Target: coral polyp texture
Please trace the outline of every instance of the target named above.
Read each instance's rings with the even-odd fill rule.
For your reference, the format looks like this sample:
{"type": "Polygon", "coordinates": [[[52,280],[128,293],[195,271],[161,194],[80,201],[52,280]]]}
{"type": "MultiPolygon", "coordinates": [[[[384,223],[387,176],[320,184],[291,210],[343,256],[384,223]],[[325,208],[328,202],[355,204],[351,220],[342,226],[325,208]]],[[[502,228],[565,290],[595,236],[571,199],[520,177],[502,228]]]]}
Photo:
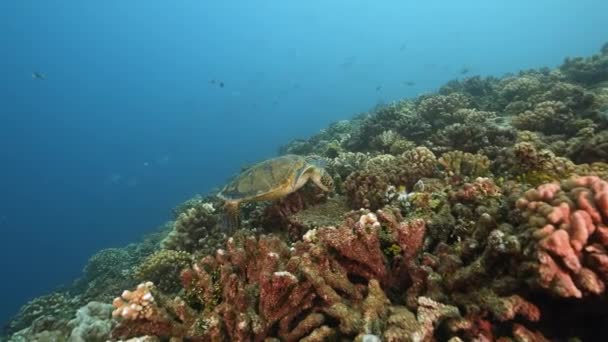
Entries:
{"type": "Polygon", "coordinates": [[[517,201],[517,207],[523,211],[530,227],[532,236],[535,241],[532,252],[538,264],[536,275],[538,284],[559,296],[580,298],[584,295],[599,295],[605,292],[608,279],[608,182],[595,176],[585,176],[557,183],[548,183],[526,192],[524,196],[517,201]]]}
{"type": "Polygon", "coordinates": [[[68,288],[30,301],[8,325],[8,341],[145,341],[541,341],[608,341],[605,324],[608,314],[608,66],[607,44],[599,55],[568,59],[557,69],[530,70],[499,78],[476,76],[448,82],[435,93],[382,105],[352,119],[337,122],[310,138],[296,140],[280,148],[281,154],[316,155],[315,160],[333,180],[333,191],[324,191],[310,184],[273,201],[242,203],[240,214],[241,230],[229,234],[221,228],[224,204],[218,198],[198,196],[176,207],[173,221],[141,243],[103,250],[91,258],[83,278],[68,288]]]}

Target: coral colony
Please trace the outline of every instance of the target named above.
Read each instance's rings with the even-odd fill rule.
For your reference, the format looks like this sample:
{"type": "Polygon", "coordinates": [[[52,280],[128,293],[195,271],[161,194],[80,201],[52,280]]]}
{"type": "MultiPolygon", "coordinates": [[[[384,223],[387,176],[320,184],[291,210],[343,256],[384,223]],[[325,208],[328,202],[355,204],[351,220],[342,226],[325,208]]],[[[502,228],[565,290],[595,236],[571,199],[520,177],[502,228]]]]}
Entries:
{"type": "Polygon", "coordinates": [[[333,180],[334,191],[328,193],[311,183],[277,200],[242,203],[240,213],[241,229],[230,235],[220,229],[224,203],[213,195],[191,199],[174,210],[174,219],[160,232],[126,248],[102,250],[89,261],[83,277],[70,288],[40,297],[26,304],[6,328],[9,341],[473,341],[607,341],[608,219],[608,44],[595,57],[567,59],[558,69],[529,70],[501,78],[472,77],[447,83],[437,93],[392,103],[350,120],[336,123],[307,140],[294,141],[281,148],[281,154],[325,157],[325,170],[333,180]]]}

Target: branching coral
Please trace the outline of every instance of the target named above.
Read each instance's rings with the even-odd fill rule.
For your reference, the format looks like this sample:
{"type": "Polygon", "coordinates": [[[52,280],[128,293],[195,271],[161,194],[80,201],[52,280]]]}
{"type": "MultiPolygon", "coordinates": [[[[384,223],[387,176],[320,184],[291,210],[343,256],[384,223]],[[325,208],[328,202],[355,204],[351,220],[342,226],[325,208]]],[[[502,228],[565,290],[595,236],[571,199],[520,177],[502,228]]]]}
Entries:
{"type": "Polygon", "coordinates": [[[390,187],[403,187],[410,188],[422,178],[433,176],[436,172],[437,164],[437,160],[434,154],[428,149],[424,147],[417,147],[404,153],[398,157],[379,158],[382,156],[377,157],[373,160],[368,161],[367,168],[353,173],[348,177],[344,183],[344,190],[347,196],[350,206],[354,209],[364,208],[377,209],[387,204],[389,197],[387,193],[390,187]]]}
{"type": "Polygon", "coordinates": [[[525,74],[517,77],[509,77],[501,80],[499,88],[499,96],[507,102],[522,101],[527,101],[532,96],[541,92],[544,88],[543,83],[539,75],[529,74],[525,74]]]}
{"type": "Polygon", "coordinates": [[[333,177],[334,179],[338,176],[343,179],[347,177],[351,173],[355,171],[363,168],[367,162],[371,157],[371,155],[359,152],[344,152],[346,153],[341,153],[335,158],[329,159],[327,164],[326,169],[333,177]]]}
{"type": "Polygon", "coordinates": [[[446,152],[438,160],[439,164],[442,165],[448,177],[463,179],[467,177],[475,178],[480,177],[487,176],[489,172],[490,161],[486,156],[479,154],[473,154],[456,150],[454,151],[446,152]]]}
{"type": "Polygon", "coordinates": [[[430,123],[432,127],[439,127],[448,125],[459,121],[458,119],[459,115],[455,113],[460,109],[469,108],[470,100],[466,95],[459,93],[452,93],[448,95],[433,95],[422,99],[419,103],[416,108],[417,113],[425,120],[430,123]]]}
{"type": "Polygon", "coordinates": [[[331,158],[335,158],[339,153],[344,152],[345,148],[344,146],[346,142],[351,136],[357,125],[356,120],[343,120],[330,124],[327,129],[323,129],[317,134],[306,140],[300,139],[293,140],[286,145],[280,147],[279,152],[281,155],[290,154],[304,155],[315,154],[331,158]]]}
{"type": "Polygon", "coordinates": [[[121,323],[116,326],[111,334],[118,337],[125,336],[155,335],[156,336],[183,336],[185,334],[186,323],[192,318],[187,309],[179,310],[185,307],[182,301],[177,298],[173,301],[161,299],[162,295],[156,292],[153,283],[149,282],[145,282],[138,285],[134,291],[125,290],[120,297],[115,298],[113,302],[114,310],[111,316],[121,319],[121,323]]]}
{"type": "Polygon", "coordinates": [[[377,109],[373,113],[362,120],[359,128],[346,143],[347,148],[356,151],[369,151],[372,147],[373,138],[379,136],[389,128],[404,138],[415,142],[419,141],[430,132],[431,128],[430,124],[425,120],[421,119],[416,110],[416,105],[411,99],[395,102],[377,109]]]}
{"type": "Polygon", "coordinates": [[[386,202],[386,198],[385,194],[391,185],[392,181],[391,175],[371,169],[364,169],[366,170],[357,171],[348,176],[343,184],[344,190],[347,196],[350,208],[369,208],[374,209],[382,207],[386,202]]]}
{"type": "Polygon", "coordinates": [[[494,163],[498,170],[497,171],[517,178],[520,182],[533,185],[538,185],[544,182],[566,178],[576,172],[576,166],[573,162],[566,158],[556,156],[552,151],[544,149],[540,150],[536,148],[534,144],[529,142],[521,142],[516,144],[506,152],[503,159],[497,159],[494,163]]]}
{"type": "Polygon", "coordinates": [[[181,213],[173,223],[172,229],[168,236],[162,241],[162,248],[167,249],[185,251],[190,253],[207,254],[214,250],[224,242],[224,236],[218,226],[218,216],[212,203],[202,202],[190,207],[181,213]]]}
{"type": "Polygon", "coordinates": [[[604,130],[596,134],[573,141],[569,149],[568,155],[571,156],[572,160],[579,163],[587,163],[607,161],[608,159],[608,131],[604,130]]]}
{"type": "MultiPolygon", "coordinates": [[[[157,335],[206,339],[259,340],[273,335],[289,342],[320,334],[333,334],[355,337],[359,334],[382,332],[382,322],[388,314],[387,306],[391,304],[384,291],[391,283],[389,275],[391,266],[383,252],[380,237],[381,223],[373,213],[361,215],[358,221],[349,218],[338,228],[328,227],[309,232],[304,242],[299,242],[291,249],[276,237],[253,237],[237,236],[229,240],[226,250],[218,250],[215,257],[206,257],[183,272],[181,278],[186,291],[186,302],[178,298],[169,301],[150,283],[140,284],[134,292],[126,292],[114,302],[116,317],[122,317],[122,322],[115,330],[115,336],[128,337],[148,332],[157,335]]],[[[420,247],[424,230],[424,221],[400,222],[396,216],[382,215],[382,219],[404,251],[402,257],[412,260],[420,247]]]]}
{"type": "Polygon", "coordinates": [[[608,54],[603,53],[601,54],[585,58],[581,57],[571,58],[567,58],[560,67],[560,70],[565,74],[567,78],[575,82],[590,85],[608,80],[608,54]]]}
{"type": "Polygon", "coordinates": [[[390,308],[390,315],[387,321],[388,326],[383,336],[386,341],[391,342],[397,342],[432,341],[435,328],[440,325],[443,320],[461,317],[458,308],[440,303],[426,297],[419,297],[418,302],[418,309],[416,315],[406,308],[398,306],[394,306],[390,308]]]}
{"type": "Polygon", "coordinates": [[[508,146],[515,140],[515,132],[510,128],[499,125],[496,120],[496,114],[491,112],[486,112],[469,109],[461,109],[452,114],[450,124],[439,127],[437,131],[433,133],[425,143],[430,148],[435,152],[445,152],[453,150],[460,150],[471,153],[484,152],[487,154],[493,149],[508,146]]]}
{"type": "Polygon", "coordinates": [[[447,95],[455,92],[464,94],[469,96],[473,108],[478,108],[482,110],[496,111],[502,109],[502,105],[496,100],[498,87],[498,79],[491,77],[487,77],[483,78],[479,76],[474,76],[459,80],[454,80],[450,81],[445,85],[440,88],[439,93],[443,95],[447,95]]]}
{"type": "Polygon", "coordinates": [[[145,259],[144,262],[137,266],[135,272],[135,277],[141,281],[146,280],[154,282],[163,291],[169,293],[173,293],[179,290],[179,275],[182,269],[191,263],[192,257],[189,253],[184,251],[164,250],[160,250],[145,259]]]}
{"type": "Polygon", "coordinates": [[[516,116],[511,120],[514,127],[524,130],[539,131],[548,134],[555,134],[574,133],[579,130],[573,123],[575,119],[575,115],[563,102],[555,101],[545,101],[536,105],[533,110],[529,110],[516,116]]]}

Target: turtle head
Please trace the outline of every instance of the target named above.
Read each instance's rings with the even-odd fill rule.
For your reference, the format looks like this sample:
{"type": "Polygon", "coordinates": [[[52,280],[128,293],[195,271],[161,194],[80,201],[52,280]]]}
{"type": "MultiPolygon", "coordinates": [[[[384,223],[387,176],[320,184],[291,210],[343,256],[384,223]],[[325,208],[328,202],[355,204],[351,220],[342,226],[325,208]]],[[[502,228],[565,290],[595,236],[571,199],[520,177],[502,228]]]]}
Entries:
{"type": "Polygon", "coordinates": [[[327,159],[316,155],[311,155],[306,157],[306,160],[313,170],[312,178],[313,182],[317,184],[323,190],[332,192],[334,189],[334,185],[333,180],[330,174],[326,170],[327,163],[327,159]]]}
{"type": "Polygon", "coordinates": [[[321,178],[320,179],[321,184],[323,184],[329,191],[330,192],[334,192],[335,190],[335,185],[332,176],[324,169],[320,169],[321,178]]]}

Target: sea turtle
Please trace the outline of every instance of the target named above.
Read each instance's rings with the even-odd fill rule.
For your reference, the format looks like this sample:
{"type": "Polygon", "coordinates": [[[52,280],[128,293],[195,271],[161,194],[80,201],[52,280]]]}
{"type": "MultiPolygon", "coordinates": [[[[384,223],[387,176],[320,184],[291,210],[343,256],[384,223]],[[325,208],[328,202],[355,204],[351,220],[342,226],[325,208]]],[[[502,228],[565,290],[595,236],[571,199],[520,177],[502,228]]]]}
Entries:
{"type": "Polygon", "coordinates": [[[244,171],[223,188],[218,194],[219,198],[225,200],[225,216],[224,223],[225,229],[232,231],[239,227],[239,206],[241,202],[256,201],[265,201],[278,199],[296,191],[306,184],[311,179],[318,187],[325,191],[330,191],[329,187],[332,183],[331,178],[324,169],[325,161],[319,157],[313,156],[284,155],[276,158],[266,160],[255,165],[244,171]]]}

